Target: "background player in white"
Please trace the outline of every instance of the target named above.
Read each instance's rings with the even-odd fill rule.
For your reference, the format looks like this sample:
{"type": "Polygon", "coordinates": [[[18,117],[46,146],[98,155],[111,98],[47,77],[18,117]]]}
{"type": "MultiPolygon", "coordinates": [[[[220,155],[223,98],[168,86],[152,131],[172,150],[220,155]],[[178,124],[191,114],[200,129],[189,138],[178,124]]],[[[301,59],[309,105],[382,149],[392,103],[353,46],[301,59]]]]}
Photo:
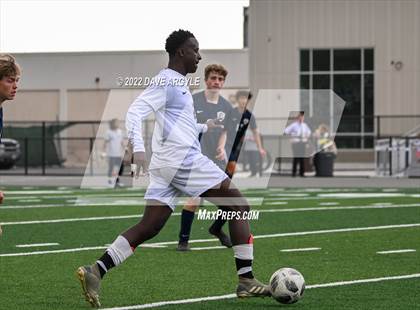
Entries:
{"type": "MultiPolygon", "coordinates": [[[[214,126],[214,122],[209,120],[208,125],[197,124],[194,114],[193,101],[185,80],[185,75],[196,71],[201,58],[197,41],[192,33],[182,30],[175,31],[167,38],[165,48],[169,55],[168,68],[161,71],[155,79],[165,80],[165,85],[151,85],[133,102],[128,111],[126,119],[129,140],[133,147],[133,156],[135,164],[139,165],[136,175],[140,174],[140,166],[146,170],[145,154],[141,128],[143,120],[151,113],[155,112],[156,120],[152,140],[152,157],[150,165],[150,183],[145,195],[146,205],[142,220],[118,236],[101,257],[91,265],[78,267],[77,274],[87,301],[93,306],[99,306],[99,292],[101,278],[112,268],[120,264],[132,255],[137,246],[157,235],[173,211],[177,197],[182,194],[194,197],[202,197],[225,210],[240,212],[249,211],[249,205],[244,197],[220,168],[201,153],[198,134],[214,126]]],[[[256,280],[252,273],[253,249],[253,240],[248,221],[241,218],[228,221],[239,282],[236,293],[238,297],[270,296],[270,288],[256,280]]]]}
{"type": "MultiPolygon", "coordinates": [[[[2,104],[7,100],[13,100],[16,94],[21,73],[21,70],[19,66],[16,62],[14,56],[7,54],[0,54],[0,142],[2,137],[3,127],[3,113],[2,104]]],[[[4,196],[3,192],[0,191],[0,204],[3,202],[4,196]]],[[[0,225],[0,235],[2,234],[2,230],[0,225]]]]}
{"type": "Polygon", "coordinates": [[[124,186],[120,181],[119,177],[122,173],[124,149],[124,136],[123,132],[119,127],[119,121],[116,119],[112,119],[110,122],[110,127],[107,131],[105,137],[104,149],[105,149],[108,160],[108,184],[110,187],[119,186],[124,186]]]}
{"type": "Polygon", "coordinates": [[[284,133],[291,136],[291,142],[293,154],[294,154],[292,170],[292,177],[296,176],[297,169],[297,165],[299,165],[299,175],[304,178],[304,159],[306,152],[308,141],[311,135],[311,130],[308,125],[304,121],[304,111],[300,111],[296,117],[296,120],[285,129],[284,133]]]}

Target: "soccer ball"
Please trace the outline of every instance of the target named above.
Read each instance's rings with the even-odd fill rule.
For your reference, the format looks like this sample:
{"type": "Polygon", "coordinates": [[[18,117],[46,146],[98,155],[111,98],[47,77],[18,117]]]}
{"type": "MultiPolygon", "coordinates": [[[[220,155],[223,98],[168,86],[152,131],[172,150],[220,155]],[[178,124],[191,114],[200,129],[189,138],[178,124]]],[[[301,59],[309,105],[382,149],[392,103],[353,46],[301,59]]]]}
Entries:
{"type": "Polygon", "coordinates": [[[292,268],[282,268],[273,273],[270,279],[270,284],[272,297],[279,302],[285,304],[289,304],[297,302],[298,300],[302,298],[305,288],[305,281],[301,273],[296,270],[292,268]]]}

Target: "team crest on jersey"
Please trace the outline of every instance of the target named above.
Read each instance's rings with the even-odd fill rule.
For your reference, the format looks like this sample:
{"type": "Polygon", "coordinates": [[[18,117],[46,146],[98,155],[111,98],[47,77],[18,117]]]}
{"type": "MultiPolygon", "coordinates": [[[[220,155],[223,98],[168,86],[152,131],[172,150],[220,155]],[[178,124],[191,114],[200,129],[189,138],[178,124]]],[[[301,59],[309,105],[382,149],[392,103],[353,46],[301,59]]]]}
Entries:
{"type": "Polygon", "coordinates": [[[221,111],[217,112],[217,120],[220,121],[224,121],[225,117],[225,113],[221,111]]]}
{"type": "Polygon", "coordinates": [[[249,119],[247,118],[243,119],[244,126],[245,124],[246,126],[249,122],[249,119]]]}

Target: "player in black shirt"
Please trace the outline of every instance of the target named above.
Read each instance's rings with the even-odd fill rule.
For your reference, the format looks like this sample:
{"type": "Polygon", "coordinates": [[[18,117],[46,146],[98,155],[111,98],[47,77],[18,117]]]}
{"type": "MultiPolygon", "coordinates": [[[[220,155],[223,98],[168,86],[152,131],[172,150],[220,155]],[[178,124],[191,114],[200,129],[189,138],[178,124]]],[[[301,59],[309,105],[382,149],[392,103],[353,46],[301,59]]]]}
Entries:
{"type": "Polygon", "coordinates": [[[230,119],[226,126],[218,147],[216,156],[219,160],[223,160],[225,157],[224,151],[229,154],[227,166],[225,171],[231,179],[234,173],[239,155],[244,142],[247,129],[250,128],[259,152],[262,157],[264,157],[266,153],[262,145],[261,138],[259,134],[254,116],[247,108],[249,101],[252,97],[251,93],[247,91],[238,91],[236,95],[238,106],[232,111],[230,119]]]}

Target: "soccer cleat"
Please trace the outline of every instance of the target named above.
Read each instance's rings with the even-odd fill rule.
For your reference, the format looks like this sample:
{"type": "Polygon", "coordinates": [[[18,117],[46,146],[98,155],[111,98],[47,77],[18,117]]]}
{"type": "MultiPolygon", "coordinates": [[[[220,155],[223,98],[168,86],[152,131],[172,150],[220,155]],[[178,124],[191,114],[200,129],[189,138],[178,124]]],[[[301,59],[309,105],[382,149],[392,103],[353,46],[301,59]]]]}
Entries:
{"type": "Polygon", "coordinates": [[[96,264],[89,266],[82,266],[78,268],[76,274],[81,284],[82,288],[86,301],[90,303],[92,307],[100,307],[99,295],[100,285],[101,280],[99,270],[96,264]]]}
{"type": "Polygon", "coordinates": [[[253,278],[252,279],[240,277],[239,280],[239,284],[238,284],[236,293],[239,298],[256,297],[262,297],[271,296],[271,294],[269,286],[264,284],[253,278]]]}
{"type": "Polygon", "coordinates": [[[188,241],[180,241],[178,244],[177,249],[175,250],[183,252],[186,251],[190,251],[190,247],[189,246],[188,241]]]}
{"type": "Polygon", "coordinates": [[[226,235],[222,230],[218,231],[214,231],[210,226],[209,233],[217,237],[222,245],[226,247],[231,248],[232,246],[231,240],[230,240],[229,236],[226,235]]]}

